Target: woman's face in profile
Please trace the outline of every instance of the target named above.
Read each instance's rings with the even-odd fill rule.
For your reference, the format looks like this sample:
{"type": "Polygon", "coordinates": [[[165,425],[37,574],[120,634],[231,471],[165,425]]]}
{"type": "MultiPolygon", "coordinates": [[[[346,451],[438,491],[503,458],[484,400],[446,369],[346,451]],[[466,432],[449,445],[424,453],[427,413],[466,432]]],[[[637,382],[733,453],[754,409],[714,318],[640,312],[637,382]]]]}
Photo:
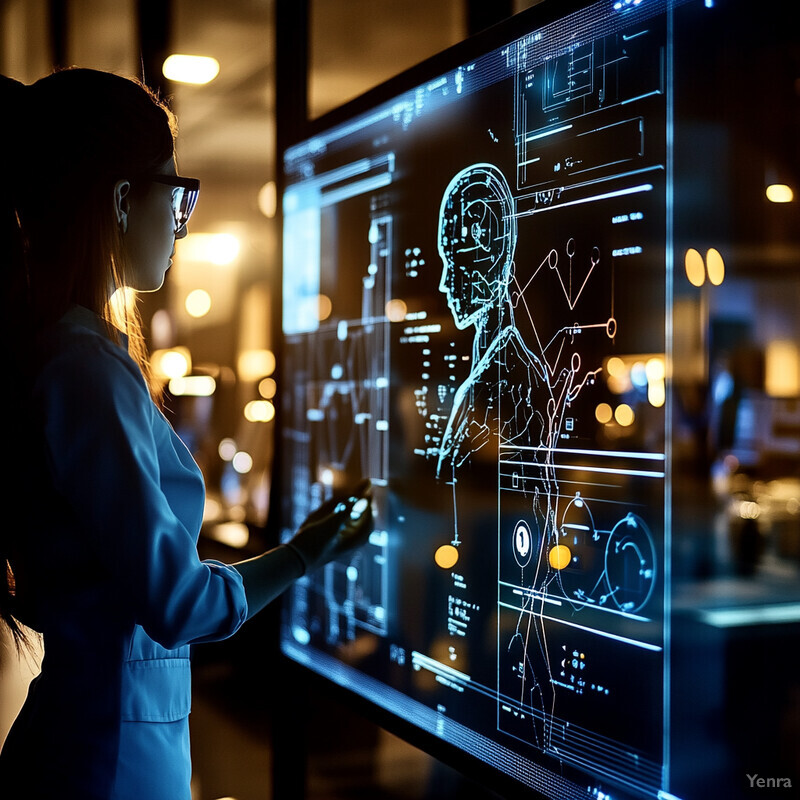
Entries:
{"type": "MultiPolygon", "coordinates": [[[[177,231],[172,199],[174,188],[158,182],[152,182],[140,191],[131,193],[127,230],[123,237],[127,270],[126,284],[133,289],[144,292],[155,291],[161,287],[174,256],[176,239],[182,238],[187,234],[185,225],[177,231]]],[[[161,170],[162,174],[176,175],[174,161],[170,159],[161,170]]]]}

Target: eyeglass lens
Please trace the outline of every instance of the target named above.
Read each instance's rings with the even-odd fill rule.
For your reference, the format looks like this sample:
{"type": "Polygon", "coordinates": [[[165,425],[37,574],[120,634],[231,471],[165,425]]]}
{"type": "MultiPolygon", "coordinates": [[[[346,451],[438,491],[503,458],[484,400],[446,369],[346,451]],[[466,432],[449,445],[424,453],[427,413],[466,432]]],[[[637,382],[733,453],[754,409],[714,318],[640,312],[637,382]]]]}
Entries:
{"type": "Polygon", "coordinates": [[[196,190],[192,190],[184,187],[175,187],[173,191],[173,209],[175,217],[176,227],[178,231],[186,225],[194,209],[199,194],[196,190]]]}

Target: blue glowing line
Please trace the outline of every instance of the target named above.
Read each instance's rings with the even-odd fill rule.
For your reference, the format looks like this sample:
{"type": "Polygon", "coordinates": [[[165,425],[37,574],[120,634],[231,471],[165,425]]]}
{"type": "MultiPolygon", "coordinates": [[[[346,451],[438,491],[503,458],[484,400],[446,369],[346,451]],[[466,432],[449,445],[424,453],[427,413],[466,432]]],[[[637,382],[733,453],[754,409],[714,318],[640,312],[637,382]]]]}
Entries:
{"type": "Polygon", "coordinates": [[[591,196],[546,207],[521,212],[515,216],[519,217],[526,216],[575,205],[595,202],[622,196],[651,191],[654,189],[653,184],[644,184],[638,186],[598,195],[591,196]]]}
{"type": "Polygon", "coordinates": [[[526,137],[525,140],[527,142],[547,137],[570,129],[573,127],[572,124],[568,124],[555,129],[531,135],[526,137]]]}
{"type": "MultiPolygon", "coordinates": [[[[611,614],[635,621],[649,623],[653,621],[652,618],[608,607],[576,600],[575,602],[581,602],[582,611],[589,610],[605,614],[611,614]]],[[[527,595],[542,602],[547,602],[559,606],[563,605],[562,601],[552,599],[548,596],[534,590],[522,589],[505,581],[499,584],[512,589],[512,593],[516,595],[527,595]]],[[[602,533],[609,533],[605,531],[602,533]]]]}
{"type": "Polygon", "coordinates": [[[530,466],[539,467],[543,469],[561,469],[585,472],[626,475],[651,478],[665,478],[665,472],[641,470],[630,470],[618,468],[595,467],[582,465],[574,465],[547,463],[541,463],[530,461],[502,461],[499,463],[514,466],[530,466]]]}
{"type": "Polygon", "coordinates": [[[628,638],[586,626],[560,619],[536,613],[527,609],[521,609],[505,603],[500,603],[500,605],[515,611],[522,612],[540,617],[549,621],[562,624],[618,641],[651,651],[656,652],[661,652],[663,648],[661,646],[628,638]]]}
{"type": "Polygon", "coordinates": [[[437,672],[449,677],[466,682],[471,682],[471,677],[449,666],[435,660],[416,651],[412,651],[412,662],[433,672],[437,672]]]}
{"type": "Polygon", "coordinates": [[[498,446],[500,450],[515,450],[519,451],[528,450],[537,450],[542,452],[585,455],[615,458],[625,458],[644,459],[661,461],[665,461],[665,454],[661,453],[649,453],[633,451],[618,451],[585,449],[553,448],[530,446],[502,445],[498,446]]]}
{"type": "Polygon", "coordinates": [[[388,185],[392,182],[392,174],[387,172],[379,175],[352,182],[346,186],[336,190],[326,191],[322,194],[321,199],[320,206],[326,206],[338,203],[344,200],[361,195],[388,185]]]}
{"type": "Polygon", "coordinates": [[[759,606],[738,608],[725,608],[700,611],[701,620],[714,627],[723,628],[746,626],[752,625],[800,622],[800,603],[788,603],[784,604],[772,604],[759,606]]]}

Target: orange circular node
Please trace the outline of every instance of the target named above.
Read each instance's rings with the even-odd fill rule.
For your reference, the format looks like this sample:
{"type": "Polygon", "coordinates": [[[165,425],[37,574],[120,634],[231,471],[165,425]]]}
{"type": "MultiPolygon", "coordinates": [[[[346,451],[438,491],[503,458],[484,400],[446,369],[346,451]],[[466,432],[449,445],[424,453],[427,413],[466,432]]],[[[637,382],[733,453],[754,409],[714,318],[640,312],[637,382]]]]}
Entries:
{"type": "Polygon", "coordinates": [[[565,545],[556,545],[549,551],[549,564],[555,569],[560,570],[569,565],[571,558],[571,550],[565,545]]]}
{"type": "Polygon", "coordinates": [[[457,548],[448,544],[440,547],[436,550],[434,558],[437,565],[444,569],[450,569],[457,563],[459,556],[457,548]]]}

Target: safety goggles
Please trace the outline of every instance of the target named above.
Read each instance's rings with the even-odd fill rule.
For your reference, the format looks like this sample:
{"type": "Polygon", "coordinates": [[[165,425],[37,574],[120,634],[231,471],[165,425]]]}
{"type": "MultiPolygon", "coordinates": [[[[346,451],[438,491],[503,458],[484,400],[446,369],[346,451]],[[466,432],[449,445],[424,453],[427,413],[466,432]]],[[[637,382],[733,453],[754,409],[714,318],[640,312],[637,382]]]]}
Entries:
{"type": "Polygon", "coordinates": [[[200,183],[198,179],[165,174],[158,174],[151,177],[153,181],[167,185],[173,188],[172,197],[172,203],[175,220],[176,232],[181,230],[187,224],[196,204],[198,198],[200,183]]]}

